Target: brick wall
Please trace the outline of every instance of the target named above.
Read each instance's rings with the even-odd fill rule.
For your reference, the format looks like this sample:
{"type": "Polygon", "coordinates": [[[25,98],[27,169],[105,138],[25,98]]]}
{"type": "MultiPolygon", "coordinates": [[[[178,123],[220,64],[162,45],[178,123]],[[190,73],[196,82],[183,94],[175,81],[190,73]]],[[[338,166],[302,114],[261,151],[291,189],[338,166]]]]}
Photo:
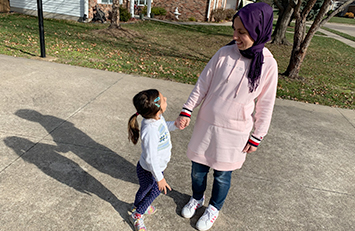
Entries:
{"type": "MultiPolygon", "coordinates": [[[[95,6],[97,5],[97,0],[89,0],[89,13],[88,18],[91,19],[93,18],[93,14],[95,6]]],[[[112,4],[98,4],[101,10],[106,13],[106,18],[108,18],[109,13],[112,9],[112,4]]],[[[123,0],[123,7],[125,7],[129,9],[129,1],[127,0],[123,0]]]]}
{"type": "MultiPolygon", "coordinates": [[[[167,14],[166,19],[175,19],[174,13],[177,6],[180,14],[179,18],[181,20],[187,20],[192,17],[199,21],[207,21],[208,9],[208,4],[210,0],[173,0],[175,1],[167,0],[152,0],[152,7],[161,7],[167,10],[167,14]]],[[[88,18],[93,19],[93,10],[97,4],[97,0],[89,0],[89,13],[88,18]]],[[[101,10],[103,10],[108,17],[108,13],[112,8],[112,4],[99,4],[101,10]]],[[[222,1],[220,0],[211,0],[210,8],[212,13],[213,6],[215,1],[219,2],[218,3],[217,8],[225,7],[221,5],[222,1]]],[[[129,0],[123,0],[123,6],[129,9],[129,0]]],[[[212,17],[210,12],[210,21],[212,17]]]]}
{"type": "Polygon", "coordinates": [[[206,21],[207,19],[207,8],[209,0],[177,0],[173,1],[165,0],[153,0],[152,5],[152,6],[161,7],[165,8],[167,11],[167,17],[170,18],[175,18],[174,12],[177,6],[180,14],[179,19],[184,20],[186,20],[192,17],[199,21],[206,21]]]}

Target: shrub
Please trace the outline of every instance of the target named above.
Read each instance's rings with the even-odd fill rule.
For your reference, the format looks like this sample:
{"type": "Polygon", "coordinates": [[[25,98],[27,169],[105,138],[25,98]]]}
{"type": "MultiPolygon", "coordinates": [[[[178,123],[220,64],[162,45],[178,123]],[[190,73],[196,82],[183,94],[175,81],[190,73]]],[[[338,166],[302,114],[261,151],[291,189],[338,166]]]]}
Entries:
{"type": "Polygon", "coordinates": [[[147,6],[145,6],[142,8],[142,12],[140,12],[144,15],[147,15],[147,6]]]}
{"type": "Polygon", "coordinates": [[[220,22],[224,20],[231,20],[236,12],[235,10],[231,9],[224,9],[220,8],[212,11],[212,15],[214,19],[216,22],[220,22]]]}
{"type": "Polygon", "coordinates": [[[152,7],[151,9],[151,13],[153,13],[155,15],[160,15],[165,16],[167,12],[164,8],[160,7],[152,7]]]}
{"type": "Polygon", "coordinates": [[[225,20],[232,20],[233,16],[235,15],[236,11],[232,9],[226,9],[225,12],[226,15],[225,20]]]}
{"type": "Polygon", "coordinates": [[[354,18],[354,13],[350,12],[346,12],[348,13],[345,13],[344,17],[353,18],[354,18]]]}
{"type": "Polygon", "coordinates": [[[212,11],[212,13],[213,17],[216,22],[219,22],[226,19],[226,14],[224,9],[218,8],[220,9],[216,9],[212,11]]]}
{"type": "Polygon", "coordinates": [[[131,14],[128,11],[128,9],[121,6],[119,7],[120,17],[120,21],[126,22],[131,18],[131,14]]]}
{"type": "MultiPolygon", "coordinates": [[[[152,7],[151,9],[151,13],[155,15],[160,15],[165,16],[167,12],[164,8],[160,7],[152,7]]],[[[143,15],[147,15],[147,6],[144,6],[142,9],[142,13],[143,15]]]]}

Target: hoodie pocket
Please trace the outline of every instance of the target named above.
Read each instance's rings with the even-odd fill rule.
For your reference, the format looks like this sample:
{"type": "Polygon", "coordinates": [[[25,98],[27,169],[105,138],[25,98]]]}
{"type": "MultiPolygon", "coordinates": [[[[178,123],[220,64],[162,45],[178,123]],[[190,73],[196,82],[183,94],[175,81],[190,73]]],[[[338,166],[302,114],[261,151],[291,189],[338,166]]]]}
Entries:
{"type": "Polygon", "coordinates": [[[246,105],[239,103],[236,98],[231,99],[227,99],[222,97],[217,94],[211,94],[201,106],[200,117],[204,120],[209,122],[214,125],[243,132],[245,131],[248,120],[251,119],[252,106],[246,105]],[[247,115],[249,110],[251,111],[249,116],[247,115]]]}

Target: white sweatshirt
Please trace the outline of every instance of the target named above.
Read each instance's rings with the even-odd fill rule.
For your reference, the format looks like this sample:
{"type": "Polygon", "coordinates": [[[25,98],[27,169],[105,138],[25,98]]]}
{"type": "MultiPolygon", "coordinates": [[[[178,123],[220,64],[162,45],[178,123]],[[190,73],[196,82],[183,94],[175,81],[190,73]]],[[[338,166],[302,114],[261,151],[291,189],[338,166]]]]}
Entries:
{"type": "Polygon", "coordinates": [[[173,131],[177,128],[174,124],[174,121],[170,121],[166,122],[163,116],[159,120],[151,119],[143,119],[141,123],[141,143],[142,151],[141,156],[139,161],[142,168],[152,173],[157,182],[163,179],[164,177],[162,173],[166,168],[171,156],[171,150],[172,146],[169,131],[173,131]]]}

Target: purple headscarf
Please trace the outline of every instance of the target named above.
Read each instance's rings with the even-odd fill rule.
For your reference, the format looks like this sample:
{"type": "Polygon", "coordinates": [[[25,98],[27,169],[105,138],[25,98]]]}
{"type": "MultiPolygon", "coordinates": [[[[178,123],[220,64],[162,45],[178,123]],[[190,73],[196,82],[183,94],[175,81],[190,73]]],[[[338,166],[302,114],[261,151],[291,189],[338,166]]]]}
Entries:
{"type": "MultiPolygon", "coordinates": [[[[273,11],[272,7],[267,4],[262,2],[248,4],[242,8],[234,15],[232,23],[234,24],[234,20],[238,15],[241,20],[244,26],[249,33],[254,42],[253,46],[245,50],[240,50],[241,54],[245,57],[251,59],[250,69],[248,74],[249,86],[249,91],[252,92],[258,87],[260,79],[262,65],[264,61],[264,57],[262,52],[265,43],[269,41],[271,38],[273,22],[273,11]]],[[[234,25],[232,25],[232,26],[234,30],[234,25]]]]}

